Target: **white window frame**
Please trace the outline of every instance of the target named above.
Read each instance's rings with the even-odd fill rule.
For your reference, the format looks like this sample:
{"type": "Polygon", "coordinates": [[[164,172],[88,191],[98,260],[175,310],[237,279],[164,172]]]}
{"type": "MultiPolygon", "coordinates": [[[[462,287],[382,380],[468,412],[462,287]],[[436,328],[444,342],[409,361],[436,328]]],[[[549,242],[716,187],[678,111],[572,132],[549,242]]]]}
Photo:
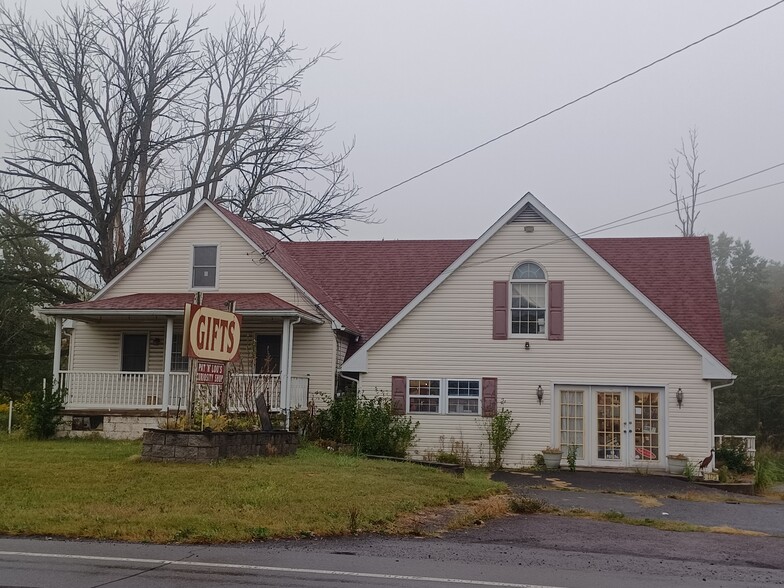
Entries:
{"type": "Polygon", "coordinates": [[[474,417],[481,416],[482,412],[482,379],[469,377],[448,377],[444,378],[434,377],[407,377],[406,384],[406,414],[419,415],[467,416],[474,417]],[[424,396],[410,395],[410,385],[411,381],[422,381],[422,380],[439,382],[439,395],[424,396]],[[449,412],[449,398],[477,398],[477,413],[465,413],[449,412]],[[449,382],[476,382],[478,389],[478,396],[449,396],[449,382]],[[422,412],[410,410],[410,401],[412,397],[415,398],[438,398],[438,407],[440,409],[436,412],[422,412]]]}
{"type": "Polygon", "coordinates": [[[549,293],[547,272],[542,264],[533,260],[523,260],[515,265],[510,275],[508,290],[508,338],[529,339],[533,338],[542,339],[548,338],[549,302],[549,293]],[[514,326],[513,315],[513,310],[525,310],[512,307],[514,284],[543,284],[544,290],[544,307],[538,307],[533,310],[544,310],[544,323],[541,333],[515,333],[513,330],[514,326]],[[544,279],[513,279],[515,271],[523,264],[532,264],[538,266],[542,271],[544,275],[544,279]]]}
{"type": "Polygon", "coordinates": [[[191,247],[190,282],[191,280],[190,291],[214,291],[219,289],[220,261],[220,244],[216,243],[193,243],[191,247]],[[213,287],[203,286],[194,286],[194,279],[195,259],[195,249],[198,247],[216,247],[215,274],[215,283],[213,287]]]}
{"type": "Polygon", "coordinates": [[[186,355],[182,355],[182,348],[183,334],[181,330],[178,332],[173,333],[171,354],[169,360],[171,368],[171,373],[177,373],[179,374],[188,372],[190,365],[190,359],[186,355]],[[173,358],[173,355],[178,351],[186,364],[184,369],[175,369],[173,358]],[[180,340],[180,346],[176,345],[176,340],[179,336],[180,340]]]}

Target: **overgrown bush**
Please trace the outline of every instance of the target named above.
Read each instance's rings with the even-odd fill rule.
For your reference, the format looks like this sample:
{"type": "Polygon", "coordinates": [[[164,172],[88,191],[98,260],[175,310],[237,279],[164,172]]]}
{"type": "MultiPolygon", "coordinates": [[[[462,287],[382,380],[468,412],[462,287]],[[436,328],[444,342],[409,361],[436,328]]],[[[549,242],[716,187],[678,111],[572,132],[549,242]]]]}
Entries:
{"type": "Polygon", "coordinates": [[[720,447],[716,449],[715,458],[717,464],[726,465],[729,471],[739,474],[750,473],[754,470],[753,464],[747,453],[744,440],[741,438],[728,437],[723,439],[720,447]]]}
{"type": "Polygon", "coordinates": [[[491,452],[492,452],[490,465],[492,469],[501,469],[502,465],[502,455],[511,438],[519,427],[519,423],[515,425],[511,410],[502,407],[495,416],[485,419],[484,424],[486,434],[491,452]]]}
{"type": "Polygon", "coordinates": [[[63,410],[66,393],[64,388],[49,388],[25,394],[19,408],[20,424],[26,436],[36,439],[46,439],[54,436],[58,426],[62,421],[61,411],[63,410]]]}
{"type": "Polygon", "coordinates": [[[339,443],[353,445],[355,453],[359,453],[399,457],[404,457],[415,438],[415,433],[418,423],[414,423],[411,418],[393,414],[390,400],[385,398],[372,398],[358,397],[356,393],[346,392],[339,397],[328,402],[329,407],[316,415],[317,429],[319,437],[339,443]]]}
{"type": "Polygon", "coordinates": [[[775,484],[780,482],[784,482],[784,455],[776,453],[770,449],[766,448],[762,448],[756,452],[754,469],[755,475],[755,488],[762,490],[768,489],[775,484]]]}

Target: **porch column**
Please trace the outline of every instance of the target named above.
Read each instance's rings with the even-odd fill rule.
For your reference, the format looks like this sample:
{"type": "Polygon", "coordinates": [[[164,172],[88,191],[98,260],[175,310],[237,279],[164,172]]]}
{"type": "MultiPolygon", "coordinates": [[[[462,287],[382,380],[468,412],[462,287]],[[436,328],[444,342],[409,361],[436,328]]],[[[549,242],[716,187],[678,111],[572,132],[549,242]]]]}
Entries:
{"type": "Polygon", "coordinates": [[[283,323],[281,341],[280,380],[280,405],[281,410],[285,416],[287,425],[289,418],[289,386],[290,354],[290,342],[291,318],[284,318],[283,323]]]}
{"type": "Polygon", "coordinates": [[[173,318],[168,316],[166,326],[164,360],[163,392],[162,395],[162,412],[167,411],[170,404],[171,370],[171,361],[173,342],[173,318]]]}
{"type": "Polygon", "coordinates": [[[52,389],[57,390],[59,386],[59,376],[61,365],[61,354],[62,350],[61,346],[62,340],[62,327],[63,319],[59,316],[55,318],[55,333],[53,357],[53,372],[52,389]]]}

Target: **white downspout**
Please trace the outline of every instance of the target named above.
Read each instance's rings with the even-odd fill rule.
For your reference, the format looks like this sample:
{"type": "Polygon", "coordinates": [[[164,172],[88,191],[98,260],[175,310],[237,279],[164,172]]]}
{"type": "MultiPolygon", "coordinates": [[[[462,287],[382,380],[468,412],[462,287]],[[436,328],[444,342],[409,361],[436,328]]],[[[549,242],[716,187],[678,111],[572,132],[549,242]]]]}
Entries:
{"type": "Polygon", "coordinates": [[[296,320],[289,322],[286,363],[287,367],[285,375],[286,384],[285,388],[286,402],[286,409],[285,428],[288,432],[290,425],[291,399],[291,395],[290,391],[291,387],[291,375],[293,351],[293,326],[301,322],[301,317],[297,315],[296,320]]]}
{"type": "MultiPolygon", "coordinates": [[[[715,446],[715,391],[719,389],[733,386],[735,383],[735,379],[730,381],[730,382],[711,387],[711,395],[710,399],[711,407],[710,431],[711,447],[715,446]]],[[[710,466],[713,467],[713,462],[710,466]]]]}

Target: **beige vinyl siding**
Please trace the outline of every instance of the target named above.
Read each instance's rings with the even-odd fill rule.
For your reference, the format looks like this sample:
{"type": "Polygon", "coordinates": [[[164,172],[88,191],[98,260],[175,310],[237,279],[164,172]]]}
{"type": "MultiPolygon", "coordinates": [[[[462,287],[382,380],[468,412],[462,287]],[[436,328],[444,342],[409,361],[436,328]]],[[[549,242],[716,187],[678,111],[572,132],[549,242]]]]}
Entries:
{"type": "MultiPolygon", "coordinates": [[[[321,311],[251,245],[210,208],[202,207],[141,260],[116,283],[102,293],[101,299],[139,293],[191,292],[192,250],[194,244],[218,245],[217,291],[230,293],[261,292],[270,293],[316,316],[321,316],[321,311]]],[[[310,389],[330,396],[334,394],[336,342],[329,320],[320,325],[296,324],[294,330],[292,376],[310,375],[310,389]]],[[[76,322],[72,341],[75,370],[120,370],[119,340],[123,325],[89,324],[76,322]]],[[[261,322],[255,318],[243,321],[243,339],[247,347],[256,332],[281,333],[281,322],[261,322]]],[[[137,321],[130,322],[136,330],[150,329],[151,336],[164,337],[165,318],[148,324],[137,321]]],[[[152,348],[148,371],[163,371],[163,351],[152,348]]],[[[255,360],[254,356],[249,359],[251,372],[255,360]]]]}
{"type": "Polygon", "coordinates": [[[69,369],[73,371],[121,371],[121,342],[123,333],[148,333],[147,372],[163,372],[163,358],[165,346],[165,321],[145,321],[135,320],[99,324],[75,323],[71,338],[72,354],[72,365],[69,369]],[[153,344],[153,339],[159,339],[159,344],[153,344]]]}
{"type": "MultiPolygon", "coordinates": [[[[682,452],[695,458],[711,448],[709,384],[702,380],[702,358],[617,282],[552,225],[536,224],[534,233],[525,233],[521,224],[506,225],[368,352],[368,373],[361,377],[361,388],[367,393],[389,394],[393,374],[419,378],[498,378],[498,400],[511,410],[520,426],[504,454],[507,464],[530,464],[534,454],[557,441],[552,390],[555,384],[647,386],[666,388],[664,427],[668,430],[666,452],[682,452]],[[565,281],[565,341],[550,341],[540,335],[500,340],[492,340],[492,282],[509,279],[515,267],[524,260],[541,264],[550,280],[565,281]],[[678,410],[674,395],[679,386],[684,390],[684,407],[678,410]],[[537,402],[536,389],[540,384],[546,392],[541,406],[537,402]]],[[[439,448],[442,438],[449,447],[450,438],[469,443],[474,457],[487,458],[487,443],[480,418],[439,415],[414,415],[420,425],[415,452],[420,454],[439,448]]]]}
{"type": "Polygon", "coordinates": [[[288,279],[269,262],[263,259],[261,254],[211,209],[205,205],[181,225],[115,284],[102,293],[101,299],[139,293],[162,293],[195,291],[191,288],[192,272],[192,245],[218,245],[217,289],[212,291],[232,293],[260,292],[270,293],[311,313],[320,314],[306,297],[295,288],[288,279]]]}

